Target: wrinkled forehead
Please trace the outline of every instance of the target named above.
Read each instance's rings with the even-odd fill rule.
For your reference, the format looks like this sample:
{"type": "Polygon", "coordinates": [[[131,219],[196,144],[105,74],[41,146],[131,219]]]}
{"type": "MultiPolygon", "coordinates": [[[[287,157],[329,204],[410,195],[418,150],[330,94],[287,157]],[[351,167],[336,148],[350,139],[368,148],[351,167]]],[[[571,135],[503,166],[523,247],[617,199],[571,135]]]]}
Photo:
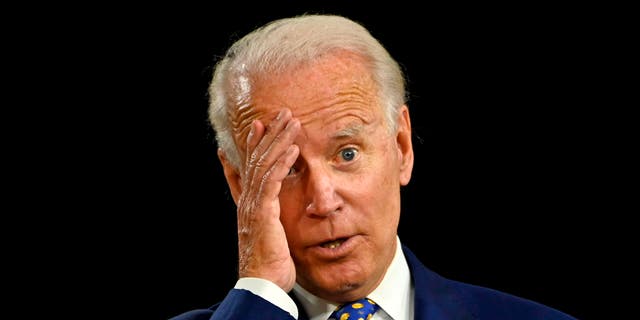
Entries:
{"type": "Polygon", "coordinates": [[[295,117],[299,119],[303,126],[314,123],[327,124],[340,119],[350,118],[357,119],[363,123],[369,123],[381,113],[378,96],[378,86],[362,58],[350,53],[342,52],[325,56],[309,64],[305,64],[277,74],[256,76],[238,75],[232,86],[232,98],[236,106],[229,111],[235,138],[242,140],[247,135],[252,121],[257,119],[266,124],[272,120],[282,108],[289,108],[295,117]]]}

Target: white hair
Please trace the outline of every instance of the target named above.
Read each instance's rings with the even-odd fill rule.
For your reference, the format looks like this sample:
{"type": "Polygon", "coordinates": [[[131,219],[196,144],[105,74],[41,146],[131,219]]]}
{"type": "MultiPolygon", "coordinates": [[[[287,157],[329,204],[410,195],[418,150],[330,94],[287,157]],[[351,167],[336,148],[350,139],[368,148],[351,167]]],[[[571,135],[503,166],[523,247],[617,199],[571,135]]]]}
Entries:
{"type": "Polygon", "coordinates": [[[398,113],[406,98],[404,76],[400,67],[383,46],[360,24],[341,16],[310,14],[275,20],[251,32],[234,43],[228,50],[222,60],[217,63],[209,89],[209,117],[216,134],[216,141],[230,163],[237,169],[241,167],[240,154],[234,140],[233,125],[230,116],[238,107],[235,97],[241,93],[243,80],[276,74],[319,57],[330,51],[343,50],[353,53],[363,58],[371,72],[378,89],[378,99],[384,109],[387,126],[391,133],[397,130],[398,113]]]}

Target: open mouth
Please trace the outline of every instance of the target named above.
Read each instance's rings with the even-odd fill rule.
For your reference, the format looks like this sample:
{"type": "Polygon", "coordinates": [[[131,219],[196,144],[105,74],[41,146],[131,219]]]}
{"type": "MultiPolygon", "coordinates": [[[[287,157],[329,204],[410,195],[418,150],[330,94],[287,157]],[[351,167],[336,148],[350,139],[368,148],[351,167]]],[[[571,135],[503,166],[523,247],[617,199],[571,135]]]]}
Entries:
{"type": "Polygon", "coordinates": [[[321,245],[321,247],[325,248],[334,249],[338,247],[344,242],[346,241],[346,238],[340,238],[342,239],[338,239],[326,242],[321,245]]]}

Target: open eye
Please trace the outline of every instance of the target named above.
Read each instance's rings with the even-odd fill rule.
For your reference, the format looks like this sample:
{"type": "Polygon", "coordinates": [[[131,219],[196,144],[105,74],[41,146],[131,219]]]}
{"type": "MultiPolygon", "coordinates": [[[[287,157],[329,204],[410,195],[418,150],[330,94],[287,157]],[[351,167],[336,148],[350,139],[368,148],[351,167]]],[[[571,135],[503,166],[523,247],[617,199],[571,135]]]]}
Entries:
{"type": "Polygon", "coordinates": [[[357,156],[358,152],[355,148],[349,147],[341,150],[340,151],[340,156],[343,160],[348,161],[352,161],[357,156]]]}

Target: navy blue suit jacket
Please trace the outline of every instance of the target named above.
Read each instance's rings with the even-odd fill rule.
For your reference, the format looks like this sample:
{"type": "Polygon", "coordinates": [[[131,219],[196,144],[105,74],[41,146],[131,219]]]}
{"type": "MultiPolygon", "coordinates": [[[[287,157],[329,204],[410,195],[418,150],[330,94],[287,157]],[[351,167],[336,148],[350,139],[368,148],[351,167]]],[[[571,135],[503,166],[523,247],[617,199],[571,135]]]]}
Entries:
{"type": "MultiPolygon", "coordinates": [[[[416,320],[473,319],[501,320],[512,319],[524,320],[535,319],[555,320],[576,319],[559,311],[535,302],[491,289],[450,280],[443,277],[426,268],[408,248],[403,246],[403,251],[410,269],[415,288],[415,307],[414,316],[416,320]]],[[[207,309],[192,310],[172,318],[171,320],[227,320],[238,319],[289,320],[293,319],[290,314],[258,296],[246,290],[232,289],[223,301],[207,309]]],[[[304,310],[292,294],[290,294],[298,306],[300,320],[309,320],[304,310]]]]}

